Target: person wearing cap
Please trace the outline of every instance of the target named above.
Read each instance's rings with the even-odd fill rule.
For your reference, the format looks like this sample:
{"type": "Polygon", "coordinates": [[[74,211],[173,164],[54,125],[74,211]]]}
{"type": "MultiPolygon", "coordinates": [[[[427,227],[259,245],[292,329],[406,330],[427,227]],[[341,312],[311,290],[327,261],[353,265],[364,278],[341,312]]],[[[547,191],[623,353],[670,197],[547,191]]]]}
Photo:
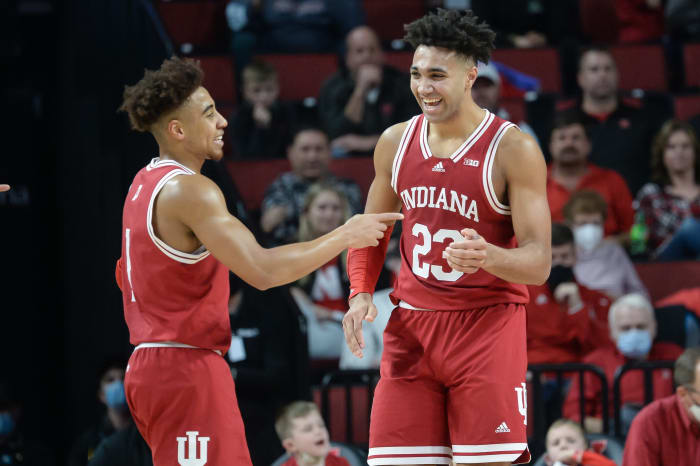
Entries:
{"type": "MultiPolygon", "coordinates": [[[[475,103],[481,107],[486,109],[500,117],[506,120],[512,121],[509,112],[501,106],[500,100],[501,96],[501,77],[496,67],[491,63],[485,64],[479,62],[477,78],[472,88],[472,96],[475,103]]],[[[537,140],[537,138],[532,128],[524,121],[512,122],[517,124],[521,130],[537,140]]]]}

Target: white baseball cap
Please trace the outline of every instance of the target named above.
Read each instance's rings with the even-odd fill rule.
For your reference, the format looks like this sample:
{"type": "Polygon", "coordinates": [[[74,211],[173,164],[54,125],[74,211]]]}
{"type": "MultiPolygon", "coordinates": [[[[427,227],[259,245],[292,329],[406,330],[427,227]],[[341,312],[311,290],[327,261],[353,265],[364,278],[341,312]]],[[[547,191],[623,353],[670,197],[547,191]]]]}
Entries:
{"type": "Polygon", "coordinates": [[[501,79],[497,69],[493,64],[485,64],[479,61],[478,66],[478,74],[477,78],[484,78],[488,79],[497,85],[500,85],[501,79]]]}

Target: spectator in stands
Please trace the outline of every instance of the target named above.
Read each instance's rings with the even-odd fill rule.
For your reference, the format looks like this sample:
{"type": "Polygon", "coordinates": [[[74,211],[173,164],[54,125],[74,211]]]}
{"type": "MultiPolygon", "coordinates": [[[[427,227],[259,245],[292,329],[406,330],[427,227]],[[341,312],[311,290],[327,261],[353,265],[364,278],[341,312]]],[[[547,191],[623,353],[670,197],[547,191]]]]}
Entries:
{"type": "Polygon", "coordinates": [[[68,462],[69,466],[85,466],[92,457],[100,443],[115,432],[126,429],[133,423],[126,399],[124,388],[124,382],[126,363],[122,358],[110,358],[103,366],[99,372],[99,384],[97,392],[97,397],[101,403],[105,405],[106,411],[100,422],[92,426],[77,438],[71,450],[68,462]]]}
{"type": "Polygon", "coordinates": [[[623,466],[692,466],[700,464],[700,347],[693,347],[686,350],[676,361],[673,374],[676,387],[675,394],[656,401],[645,407],[637,416],[632,423],[626,442],[623,461],[623,466]]]}
{"type": "Polygon", "coordinates": [[[283,466],[323,465],[328,466],[349,466],[348,461],[335,453],[331,448],[328,431],[316,405],[312,402],[296,401],[285,407],[278,417],[275,423],[275,428],[285,450],[290,455],[290,459],[283,463],[283,466]]]}
{"type": "Polygon", "coordinates": [[[644,217],[649,233],[647,245],[654,258],[661,260],[697,259],[700,255],[700,170],[696,168],[700,151],[700,144],[691,126],[687,123],[676,120],[668,120],[658,133],[652,147],[652,183],[645,184],[639,192],[636,199],[637,209],[644,217]]]}
{"type": "Polygon", "coordinates": [[[636,192],[649,178],[649,161],[648,150],[653,135],[667,116],[666,110],[643,105],[641,100],[629,98],[622,98],[618,93],[618,71],[613,57],[609,50],[599,47],[586,49],[580,56],[577,80],[582,92],[581,99],[562,102],[557,106],[560,111],[578,114],[588,129],[592,145],[590,161],[600,166],[614,170],[623,176],[631,192],[636,192]]]}
{"type": "Polygon", "coordinates": [[[552,161],[548,168],[547,195],[553,221],[560,221],[564,220],[563,209],[573,192],[581,190],[592,190],[598,192],[607,204],[608,208],[605,214],[604,236],[616,235],[615,239],[624,244],[634,221],[634,211],[632,207],[632,197],[623,178],[613,170],[606,169],[589,162],[591,146],[583,120],[576,114],[563,114],[556,117],[550,140],[550,152],[552,161]]]}
{"type": "Polygon", "coordinates": [[[277,411],[290,402],[299,399],[310,399],[311,395],[308,376],[309,360],[305,319],[296,306],[287,287],[278,287],[262,292],[248,285],[231,275],[231,293],[229,308],[232,336],[231,345],[226,357],[235,381],[238,403],[246,431],[246,436],[253,464],[269,465],[284,452],[275,435],[273,426],[277,411]]]}
{"type": "Polygon", "coordinates": [[[554,422],[549,428],[546,435],[546,450],[545,463],[550,466],[562,466],[566,465],[575,466],[616,466],[615,462],[601,454],[601,449],[605,447],[596,445],[592,448],[588,448],[588,442],[586,438],[585,433],[580,424],[568,419],[562,418],[554,422]]]}
{"type": "Polygon", "coordinates": [[[555,223],[552,226],[552,266],[549,278],[544,285],[528,285],[530,301],[526,306],[527,318],[527,340],[528,362],[532,364],[549,363],[580,362],[587,353],[610,343],[607,323],[610,300],[604,295],[577,283],[573,271],[576,261],[576,253],[573,234],[566,225],[555,223]]]}
{"type": "Polygon", "coordinates": [[[353,28],[364,23],[364,12],[360,0],[229,0],[226,9],[227,22],[232,34],[231,45],[236,68],[243,69],[249,62],[254,53],[340,53],[344,36],[353,28]]]}
{"type": "MultiPolygon", "coordinates": [[[[494,65],[490,63],[489,64],[479,63],[478,68],[478,75],[472,87],[471,93],[475,103],[481,107],[487,109],[501,118],[511,121],[511,117],[505,108],[502,107],[500,102],[501,92],[501,79],[498,71],[494,65]]],[[[538,139],[531,127],[525,121],[515,122],[519,126],[520,130],[532,136],[536,139],[538,139]]]]}
{"type": "Polygon", "coordinates": [[[54,456],[41,444],[28,439],[24,434],[21,421],[23,409],[22,404],[10,384],[0,378],[0,465],[51,466],[56,464],[54,456]]]}
{"type": "Polygon", "coordinates": [[[287,154],[292,170],[281,175],[268,187],[262,204],[261,225],[262,232],[270,236],[270,243],[277,245],[289,243],[295,240],[305,197],[310,185],[318,181],[334,184],[344,193],[349,202],[352,214],[363,211],[362,193],[358,185],[351,180],[336,178],[329,170],[331,156],[329,140],[325,132],[318,127],[306,126],[297,130],[293,136],[291,144],[287,149],[287,154]]]}
{"type": "Polygon", "coordinates": [[[103,440],[98,447],[87,466],[153,466],[152,454],[150,449],[138,430],[135,423],[131,423],[127,428],[116,432],[103,440]]]}
{"type": "Polygon", "coordinates": [[[278,100],[279,88],[277,72],[273,66],[262,61],[255,61],[245,67],[242,73],[243,87],[243,102],[234,113],[232,117],[231,139],[233,143],[233,158],[251,160],[260,159],[283,158],[289,139],[292,126],[295,120],[292,107],[278,100]]]}
{"type": "Polygon", "coordinates": [[[604,238],[604,226],[608,207],[601,195],[594,191],[584,190],[574,193],[564,207],[564,216],[567,223],[573,230],[577,253],[577,260],[574,270],[578,282],[591,289],[599,291],[614,299],[626,294],[635,292],[649,295],[625,251],[616,241],[604,238]]]}
{"type": "Polygon", "coordinates": [[[346,39],[345,68],[340,70],[326,81],[321,90],[319,100],[319,114],[332,141],[333,154],[337,156],[371,154],[381,133],[388,127],[396,123],[407,120],[414,115],[420,113],[420,109],[407,84],[409,79],[404,69],[400,71],[385,64],[380,42],[376,33],[367,26],[361,26],[351,30],[346,39]]]}
{"type": "Polygon", "coordinates": [[[695,0],[666,0],[665,5],[666,29],[673,40],[680,42],[695,42],[700,41],[700,4],[695,0]]]}
{"type": "Polygon", "coordinates": [[[618,23],[618,41],[622,43],[644,43],[648,42],[659,41],[664,33],[664,9],[662,0],[614,0],[618,23]]]}
{"type": "MultiPolygon", "coordinates": [[[[661,360],[675,360],[683,350],[675,344],[654,341],[657,325],[653,309],[646,297],[640,294],[629,294],[617,299],[609,309],[609,325],[611,338],[615,344],[597,349],[584,358],[583,362],[601,367],[606,375],[608,386],[612,387],[617,369],[627,363],[642,360],[656,361],[661,360]]],[[[621,381],[622,431],[626,433],[629,423],[641,406],[644,399],[643,382],[643,374],[638,371],[632,371],[623,376],[621,381]]],[[[601,388],[599,379],[587,373],[584,375],[585,427],[588,432],[597,433],[602,432],[602,417],[601,388]]],[[[563,407],[564,417],[580,421],[579,408],[580,398],[578,377],[574,379],[563,407]]],[[[663,370],[653,372],[653,394],[656,399],[669,395],[673,389],[669,371],[663,370]]],[[[613,392],[609,389],[609,416],[613,413],[613,392]]]]}

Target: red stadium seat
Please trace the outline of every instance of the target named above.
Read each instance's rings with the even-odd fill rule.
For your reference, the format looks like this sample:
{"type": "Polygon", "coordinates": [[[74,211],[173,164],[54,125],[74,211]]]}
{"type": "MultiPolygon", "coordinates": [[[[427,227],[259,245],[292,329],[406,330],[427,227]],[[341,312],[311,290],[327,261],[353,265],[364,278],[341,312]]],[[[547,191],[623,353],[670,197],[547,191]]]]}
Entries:
{"type": "Polygon", "coordinates": [[[401,39],[404,35],[404,31],[403,26],[423,16],[426,12],[424,0],[364,0],[363,3],[367,18],[367,24],[376,31],[382,41],[389,42],[395,39],[401,39]]]}
{"type": "MultiPolygon", "coordinates": [[[[278,160],[244,161],[234,161],[228,163],[228,170],[243,198],[244,203],[249,210],[255,211],[260,208],[266,189],[278,175],[291,169],[287,158],[278,160]]],[[[351,179],[359,184],[365,198],[374,175],[373,161],[371,157],[353,157],[355,158],[337,159],[332,160],[330,168],[332,172],[341,177],[351,179]]]]}
{"type": "Polygon", "coordinates": [[[541,87],[540,90],[544,92],[560,93],[562,88],[560,67],[558,54],[555,49],[547,48],[539,49],[499,49],[494,51],[492,59],[524,73],[539,78],[541,87]]]}
{"type": "Polygon", "coordinates": [[[399,51],[401,52],[394,51],[390,51],[384,53],[385,59],[385,63],[394,67],[398,69],[403,72],[408,73],[413,59],[413,51],[399,51]]]}
{"type": "Polygon", "coordinates": [[[619,88],[624,90],[639,89],[658,91],[664,91],[668,90],[666,75],[666,64],[662,48],[658,45],[628,45],[612,47],[610,50],[617,64],[619,76],[619,88]]]}
{"type": "Polygon", "coordinates": [[[684,57],[685,79],[685,85],[688,87],[700,87],[700,44],[686,44],[684,47],[684,57]]]}
{"type": "Polygon", "coordinates": [[[614,4],[616,0],[579,0],[579,15],[582,34],[593,43],[616,43],[618,35],[618,24],[617,15],[614,4]]]}
{"type": "Polygon", "coordinates": [[[198,47],[218,47],[226,43],[227,27],[225,16],[225,11],[227,0],[202,0],[198,1],[186,1],[168,2],[160,1],[154,2],[168,34],[176,45],[188,43],[198,47]]]}
{"type": "Polygon", "coordinates": [[[686,96],[680,96],[674,97],[674,113],[676,117],[683,120],[687,120],[697,115],[700,115],[700,95],[690,95],[686,96]]]}
{"type": "Polygon", "coordinates": [[[680,262],[660,262],[639,263],[635,264],[636,271],[649,292],[652,302],[658,301],[677,291],[687,288],[697,287],[700,275],[700,261],[682,261],[680,262]]]}
{"type": "Polygon", "coordinates": [[[233,104],[236,100],[236,91],[234,67],[232,58],[228,56],[208,56],[206,57],[193,57],[199,60],[205,75],[203,86],[204,85],[218,104],[233,104]]]}
{"type": "Polygon", "coordinates": [[[324,81],[338,69],[337,55],[331,54],[296,54],[292,55],[282,54],[267,54],[256,57],[274,66],[277,70],[280,84],[280,99],[285,100],[302,100],[307,97],[318,97],[320,89],[324,81]]]}

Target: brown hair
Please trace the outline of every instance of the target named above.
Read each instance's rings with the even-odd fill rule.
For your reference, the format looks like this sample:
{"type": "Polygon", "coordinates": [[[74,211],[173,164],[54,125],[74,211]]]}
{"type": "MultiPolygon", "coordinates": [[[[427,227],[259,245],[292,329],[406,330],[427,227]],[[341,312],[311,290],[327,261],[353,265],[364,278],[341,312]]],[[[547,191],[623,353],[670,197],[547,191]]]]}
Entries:
{"type": "Polygon", "coordinates": [[[345,222],[349,218],[351,213],[349,203],[345,194],[335,185],[331,183],[321,181],[313,184],[309,187],[305,197],[299,222],[298,241],[309,241],[317,238],[308,219],[308,211],[312,203],[321,193],[329,191],[335,193],[340,200],[343,213],[341,222],[345,222]]]}
{"type": "Polygon", "coordinates": [[[560,418],[552,423],[548,429],[545,439],[545,445],[549,435],[552,430],[556,428],[565,426],[569,426],[575,429],[583,437],[585,445],[588,445],[588,441],[584,430],[580,424],[570,419],[564,418],[560,418]]]}
{"type": "Polygon", "coordinates": [[[700,361],[700,347],[693,347],[685,350],[677,359],[674,366],[674,381],[677,386],[684,386],[691,385],[695,383],[697,365],[700,361]]]}
{"type": "Polygon", "coordinates": [[[698,158],[700,155],[700,144],[692,126],[686,122],[676,119],[672,119],[665,122],[655,137],[652,145],[651,154],[651,180],[663,186],[671,183],[667,168],[664,163],[664,155],[669,139],[675,132],[682,131],[688,135],[694,150],[695,158],[695,178],[696,182],[700,183],[700,170],[698,170],[698,158]]]}
{"type": "Polygon", "coordinates": [[[154,71],[146,70],[143,78],[133,86],[126,86],[123,95],[123,103],[118,110],[127,112],[133,130],[144,132],[150,130],[152,125],[163,115],[172,111],[181,106],[194,91],[201,86],[204,74],[197,61],[173,57],[164,61],[159,69],[154,71]]]}
{"type": "Polygon", "coordinates": [[[574,243],[574,237],[571,229],[566,225],[562,223],[553,223],[551,232],[552,242],[552,246],[560,246],[574,243]]]}
{"type": "Polygon", "coordinates": [[[277,70],[270,64],[261,60],[255,60],[249,64],[244,68],[242,73],[243,83],[246,84],[250,82],[257,83],[266,81],[270,79],[277,79],[277,70]]]}
{"type": "Polygon", "coordinates": [[[278,415],[275,422],[275,429],[280,440],[283,441],[291,437],[292,433],[292,426],[293,420],[303,417],[313,412],[318,412],[318,407],[313,402],[305,401],[295,401],[285,406],[278,415]]]}
{"type": "Polygon", "coordinates": [[[586,214],[601,213],[604,221],[607,216],[607,204],[605,200],[598,192],[591,190],[582,190],[573,193],[565,205],[563,209],[564,216],[568,223],[572,223],[576,214],[586,214]]]}

